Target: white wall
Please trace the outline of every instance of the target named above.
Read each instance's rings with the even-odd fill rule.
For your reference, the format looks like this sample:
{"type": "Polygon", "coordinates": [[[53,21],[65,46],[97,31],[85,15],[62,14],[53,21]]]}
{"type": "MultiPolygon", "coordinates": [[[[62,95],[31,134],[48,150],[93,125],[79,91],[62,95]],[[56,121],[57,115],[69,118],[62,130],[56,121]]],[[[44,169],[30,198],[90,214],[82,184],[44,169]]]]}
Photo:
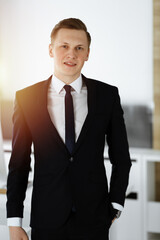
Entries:
{"type": "Polygon", "coordinates": [[[55,24],[61,19],[69,17],[76,17],[81,19],[85,22],[92,37],[92,41],[90,58],[84,68],[83,72],[86,76],[98,79],[100,80],[119,87],[121,97],[123,102],[127,103],[146,104],[151,104],[153,99],[152,72],[152,0],[136,0],[132,1],[126,0],[83,0],[79,1],[71,0],[66,1],[62,0],[0,0],[0,86],[3,91],[3,96],[7,98],[13,98],[16,90],[47,78],[53,72],[53,64],[48,54],[48,47],[50,39],[50,33],[55,24]]]}

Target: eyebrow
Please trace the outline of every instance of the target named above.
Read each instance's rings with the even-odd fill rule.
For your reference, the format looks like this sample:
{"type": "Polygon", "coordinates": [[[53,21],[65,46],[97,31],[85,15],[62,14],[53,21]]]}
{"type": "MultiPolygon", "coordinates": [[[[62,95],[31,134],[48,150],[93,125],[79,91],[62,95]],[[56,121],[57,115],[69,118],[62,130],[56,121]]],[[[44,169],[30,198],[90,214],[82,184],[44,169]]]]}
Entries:
{"type": "MultiPolygon", "coordinates": [[[[59,44],[64,44],[69,45],[69,43],[65,42],[59,42],[59,44]]],[[[80,43],[75,46],[84,46],[86,45],[80,43]]]]}

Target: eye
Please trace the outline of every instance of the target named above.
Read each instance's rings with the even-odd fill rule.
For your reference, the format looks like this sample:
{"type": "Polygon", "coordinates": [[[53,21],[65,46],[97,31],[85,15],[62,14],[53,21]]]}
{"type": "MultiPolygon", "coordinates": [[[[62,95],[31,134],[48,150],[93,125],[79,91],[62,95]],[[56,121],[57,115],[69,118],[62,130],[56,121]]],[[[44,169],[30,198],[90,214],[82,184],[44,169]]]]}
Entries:
{"type": "Polygon", "coordinates": [[[77,50],[83,50],[83,49],[80,45],[79,47],[78,45],[77,50]]]}
{"type": "Polygon", "coordinates": [[[62,45],[62,48],[67,49],[69,47],[66,45],[62,45]]]}

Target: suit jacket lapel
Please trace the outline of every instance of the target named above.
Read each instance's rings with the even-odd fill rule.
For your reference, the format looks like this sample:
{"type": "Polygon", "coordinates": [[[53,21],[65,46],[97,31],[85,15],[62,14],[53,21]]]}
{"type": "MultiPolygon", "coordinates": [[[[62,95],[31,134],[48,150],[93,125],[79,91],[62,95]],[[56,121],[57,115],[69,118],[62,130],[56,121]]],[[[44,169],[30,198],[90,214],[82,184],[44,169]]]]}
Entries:
{"type": "Polygon", "coordinates": [[[87,87],[87,98],[88,108],[88,112],[87,116],[83,125],[79,136],[75,145],[74,153],[75,153],[83,142],[83,140],[85,137],[90,126],[90,122],[92,121],[92,117],[94,113],[95,99],[96,99],[95,94],[96,94],[94,86],[93,87],[92,82],[83,75],[82,74],[82,78],[85,83],[87,87]]]}
{"type": "Polygon", "coordinates": [[[47,79],[49,80],[44,81],[41,86],[40,91],[39,90],[37,98],[38,100],[38,109],[40,110],[40,114],[42,121],[43,126],[45,127],[47,132],[51,133],[54,138],[58,144],[62,147],[62,150],[68,153],[68,151],[65,144],[59,134],[50,117],[47,106],[48,92],[48,88],[51,82],[52,76],[47,79]]]}

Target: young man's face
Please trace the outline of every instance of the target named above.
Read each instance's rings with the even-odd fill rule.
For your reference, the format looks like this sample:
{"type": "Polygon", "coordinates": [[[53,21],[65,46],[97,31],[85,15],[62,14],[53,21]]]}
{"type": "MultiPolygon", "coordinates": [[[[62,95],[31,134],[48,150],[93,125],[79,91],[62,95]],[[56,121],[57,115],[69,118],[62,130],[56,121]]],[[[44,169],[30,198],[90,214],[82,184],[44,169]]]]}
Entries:
{"type": "Polygon", "coordinates": [[[66,83],[70,83],[77,79],[80,76],[81,70],[83,66],[85,61],[87,61],[89,56],[89,50],[87,37],[85,31],[81,30],[67,29],[61,28],[57,33],[54,39],[53,40],[53,44],[49,44],[49,52],[50,56],[54,58],[54,72],[55,76],[66,83]]]}

